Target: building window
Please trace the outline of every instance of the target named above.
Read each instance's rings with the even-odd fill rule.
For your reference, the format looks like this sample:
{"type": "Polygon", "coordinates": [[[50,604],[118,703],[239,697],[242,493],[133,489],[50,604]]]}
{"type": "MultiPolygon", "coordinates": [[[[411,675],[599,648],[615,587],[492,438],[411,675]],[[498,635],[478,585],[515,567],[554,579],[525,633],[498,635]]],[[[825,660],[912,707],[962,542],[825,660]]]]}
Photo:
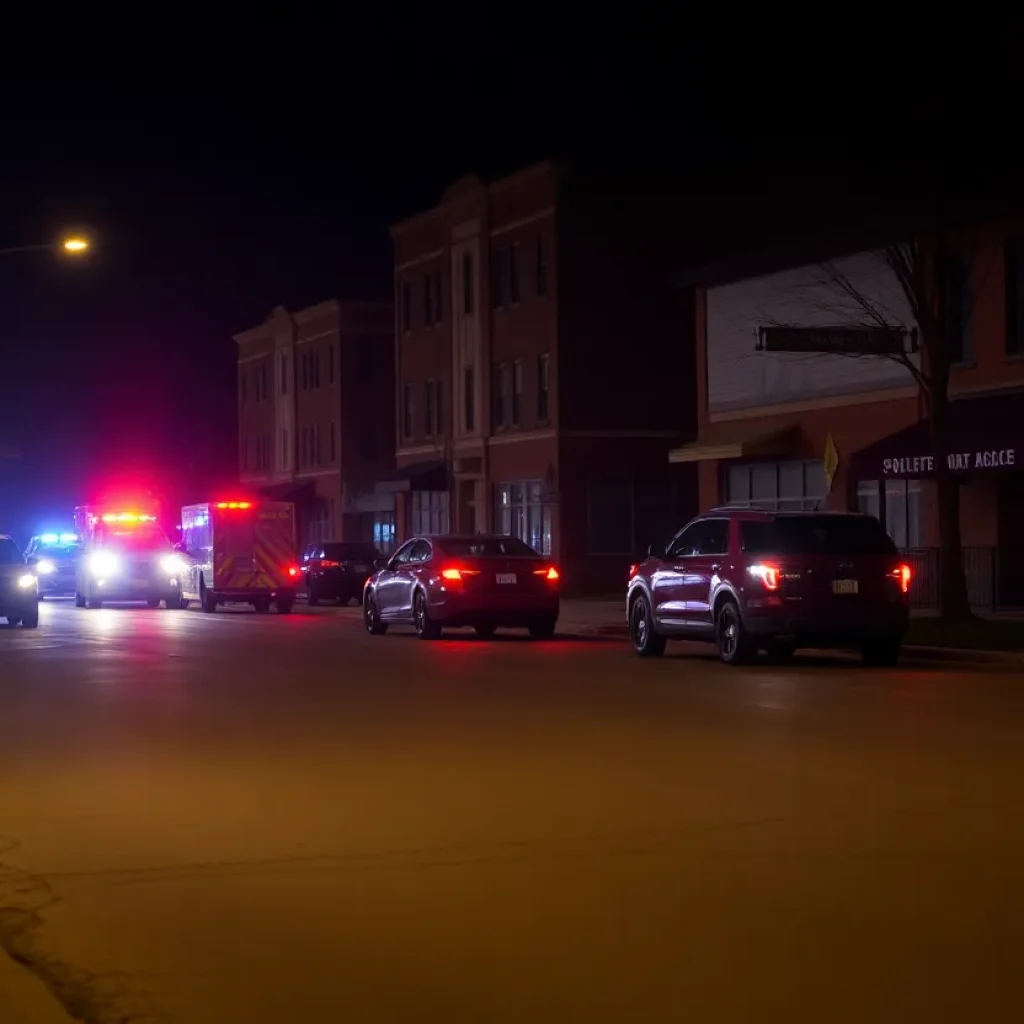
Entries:
{"type": "Polygon", "coordinates": [[[330,463],[333,464],[337,457],[337,425],[336,421],[331,421],[330,425],[329,444],[329,449],[330,463]]]}
{"type": "Polygon", "coordinates": [[[283,470],[289,470],[289,437],[287,428],[282,428],[281,433],[281,466],[283,470]]]}
{"type": "Polygon", "coordinates": [[[819,507],[826,495],[824,467],[821,460],[796,460],[777,463],[769,462],[732,465],[728,467],[726,479],[726,498],[730,505],[758,507],[781,511],[813,510],[819,507]]]}
{"type": "Polygon", "coordinates": [[[406,281],[401,284],[400,297],[400,309],[402,324],[403,333],[410,333],[412,324],[412,306],[411,287],[410,283],[406,281]]]}
{"type": "Polygon", "coordinates": [[[317,423],[314,427],[316,466],[324,466],[322,438],[321,424],[317,423]]]}
{"type": "Polygon", "coordinates": [[[433,281],[434,297],[433,301],[434,323],[439,325],[443,320],[442,271],[436,271],[433,276],[433,281]]]}
{"type": "Polygon", "coordinates": [[[492,249],[491,258],[491,305],[493,309],[501,308],[505,303],[505,299],[507,283],[507,250],[500,247],[492,249]]]}
{"type": "Polygon", "coordinates": [[[537,371],[538,376],[537,405],[537,418],[540,423],[547,423],[549,419],[549,355],[545,353],[539,356],[537,371]]]}
{"type": "Polygon", "coordinates": [[[434,380],[426,380],[424,387],[424,433],[426,437],[433,437],[435,430],[435,401],[434,380]]]}
{"type": "Polygon", "coordinates": [[[389,554],[393,551],[395,543],[395,521],[394,514],[389,512],[374,513],[372,538],[374,546],[383,554],[389,554]]]}
{"type": "Polygon", "coordinates": [[[496,365],[493,371],[492,422],[492,429],[501,431],[506,425],[506,421],[508,406],[509,375],[509,365],[503,362],[496,365]]]}
{"type": "Polygon", "coordinates": [[[434,303],[433,274],[429,273],[424,276],[423,288],[424,310],[424,326],[431,327],[434,323],[434,303]]]}
{"type": "Polygon", "coordinates": [[[449,533],[449,496],[447,491],[415,491],[411,493],[412,503],[411,514],[412,512],[411,533],[420,535],[433,536],[449,533]]]}
{"type": "Polygon", "coordinates": [[[313,379],[312,387],[315,389],[319,389],[320,385],[320,351],[316,351],[312,353],[313,379]]]}
{"type": "Polygon", "coordinates": [[[973,343],[971,327],[973,298],[971,282],[971,264],[969,258],[959,255],[953,255],[950,260],[950,278],[948,286],[948,312],[947,335],[950,364],[956,364],[971,360],[973,353],[973,343]]]}
{"type": "Polygon", "coordinates": [[[299,362],[300,378],[299,382],[300,390],[305,391],[309,390],[310,380],[309,351],[303,350],[299,356],[299,362]]]}
{"type": "Polygon", "coordinates": [[[475,413],[476,404],[475,399],[475,373],[473,367],[464,367],[464,424],[466,433],[471,433],[476,430],[475,413]]]}
{"type": "Polygon", "coordinates": [[[551,506],[543,501],[544,489],[542,481],[521,481],[496,484],[496,499],[495,520],[499,533],[518,538],[543,555],[548,556],[552,553],[552,515],[551,506]]]}
{"type": "Polygon", "coordinates": [[[546,237],[542,234],[538,234],[536,244],[536,294],[538,298],[546,297],[548,286],[548,259],[546,237]]]}
{"type": "Polygon", "coordinates": [[[409,440],[413,435],[414,395],[414,385],[410,384],[405,384],[403,391],[402,420],[402,437],[409,440]]]}
{"type": "Polygon", "coordinates": [[[288,352],[280,352],[280,392],[283,396],[288,394],[288,352]]]}
{"type": "Polygon", "coordinates": [[[508,247],[507,253],[508,273],[508,296],[510,304],[514,305],[518,304],[520,300],[519,279],[519,248],[517,244],[513,244],[508,247]]]}
{"type": "Polygon", "coordinates": [[[473,267],[473,258],[471,253],[466,252],[462,255],[463,311],[465,315],[471,315],[474,310],[473,267]]]}
{"type": "Polygon", "coordinates": [[[327,349],[328,365],[328,384],[333,385],[335,381],[335,350],[333,346],[327,349]]]}
{"type": "MultiPolygon", "coordinates": [[[[884,506],[879,517],[896,546],[901,549],[915,549],[921,546],[922,499],[921,482],[917,480],[905,480],[891,479],[884,481],[884,506]]],[[[878,497],[879,485],[877,481],[861,481],[858,485],[858,507],[861,502],[861,489],[868,490],[873,483],[875,493],[875,505],[879,505],[878,497]]]]}
{"type": "Polygon", "coordinates": [[[1009,239],[1004,244],[1005,299],[1006,303],[1005,320],[1005,350],[1007,355],[1024,355],[1024,245],[1020,239],[1009,239]]]}
{"type": "Polygon", "coordinates": [[[522,413],[523,379],[522,360],[516,360],[512,363],[511,380],[511,426],[517,426],[521,424],[522,413]]]}

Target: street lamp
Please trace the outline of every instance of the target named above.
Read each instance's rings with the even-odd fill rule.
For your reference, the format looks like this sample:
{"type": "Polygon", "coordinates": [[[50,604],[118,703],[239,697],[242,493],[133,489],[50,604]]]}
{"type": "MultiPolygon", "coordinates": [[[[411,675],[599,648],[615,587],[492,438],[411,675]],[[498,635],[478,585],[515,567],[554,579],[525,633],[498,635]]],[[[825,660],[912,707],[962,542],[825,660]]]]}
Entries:
{"type": "Polygon", "coordinates": [[[49,251],[59,255],[65,255],[73,257],[79,257],[87,253],[91,248],[91,241],[83,234],[73,234],[64,236],[53,242],[2,248],[0,248],[0,256],[35,251],[49,251]]]}

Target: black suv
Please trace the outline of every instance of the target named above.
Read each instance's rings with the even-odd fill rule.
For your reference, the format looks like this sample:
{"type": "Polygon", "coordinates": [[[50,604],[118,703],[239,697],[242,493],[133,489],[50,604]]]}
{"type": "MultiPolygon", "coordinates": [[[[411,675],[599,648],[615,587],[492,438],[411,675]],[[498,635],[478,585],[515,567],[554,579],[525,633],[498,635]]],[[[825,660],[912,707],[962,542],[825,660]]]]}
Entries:
{"type": "Polygon", "coordinates": [[[303,552],[300,567],[305,583],[308,602],[313,607],[323,600],[336,600],[343,605],[353,598],[361,601],[364,583],[385,561],[378,550],[371,544],[354,542],[326,542],[308,546],[303,552]]]}

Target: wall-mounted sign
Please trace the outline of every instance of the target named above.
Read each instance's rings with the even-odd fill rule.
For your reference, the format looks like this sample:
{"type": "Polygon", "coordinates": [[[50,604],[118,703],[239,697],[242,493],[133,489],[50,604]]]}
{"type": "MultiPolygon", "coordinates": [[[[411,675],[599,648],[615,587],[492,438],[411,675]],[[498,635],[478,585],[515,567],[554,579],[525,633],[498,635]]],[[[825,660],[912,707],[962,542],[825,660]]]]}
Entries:
{"type": "Polygon", "coordinates": [[[829,433],[826,439],[823,461],[823,465],[825,476],[827,489],[827,493],[831,492],[834,479],[839,466],[839,455],[832,435],[829,433]]]}
{"type": "MultiPolygon", "coordinates": [[[[1018,448],[1011,448],[971,450],[949,453],[946,457],[947,466],[954,472],[963,473],[987,470],[1013,470],[1022,464],[1018,459],[1018,448]]],[[[925,455],[883,459],[882,467],[884,476],[904,477],[927,476],[935,473],[935,456],[925,455]]]]}
{"type": "Polygon", "coordinates": [[[760,327],[758,335],[758,349],[767,352],[811,353],[849,355],[897,355],[908,351],[907,330],[901,327],[803,327],[782,326],[778,327],[760,327]]]}

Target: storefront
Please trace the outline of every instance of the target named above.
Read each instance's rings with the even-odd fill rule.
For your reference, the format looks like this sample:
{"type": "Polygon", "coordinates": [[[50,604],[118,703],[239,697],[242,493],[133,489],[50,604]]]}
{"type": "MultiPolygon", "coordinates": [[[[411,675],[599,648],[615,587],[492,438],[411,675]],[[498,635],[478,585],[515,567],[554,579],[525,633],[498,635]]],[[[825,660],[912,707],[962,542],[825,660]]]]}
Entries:
{"type": "Polygon", "coordinates": [[[933,589],[938,545],[938,528],[934,478],[940,458],[953,470],[961,487],[961,535],[972,605],[979,608],[1024,608],[1024,392],[1004,391],[956,399],[950,403],[945,443],[937,451],[932,441],[930,422],[924,418],[851,455],[849,475],[853,507],[878,516],[901,549],[920,552],[919,577],[923,588],[933,589]]]}

